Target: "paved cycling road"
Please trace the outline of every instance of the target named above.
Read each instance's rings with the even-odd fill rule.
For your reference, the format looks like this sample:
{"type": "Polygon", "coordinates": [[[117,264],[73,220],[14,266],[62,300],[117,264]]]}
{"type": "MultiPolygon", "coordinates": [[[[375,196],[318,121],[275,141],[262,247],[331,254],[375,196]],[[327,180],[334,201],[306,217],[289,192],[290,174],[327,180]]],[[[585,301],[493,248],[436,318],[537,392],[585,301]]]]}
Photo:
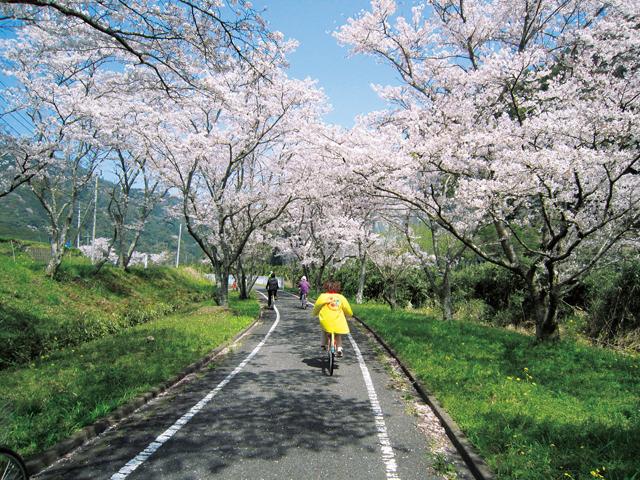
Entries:
{"type": "Polygon", "coordinates": [[[398,391],[388,388],[390,377],[376,357],[365,336],[352,327],[352,341],[344,339],[345,358],[340,358],[333,377],[326,376],[320,349],[319,326],[310,309],[302,310],[296,298],[282,293],[274,311],[267,311],[262,321],[241,340],[241,344],[215,365],[145,406],[123,422],[40,474],[36,479],[279,479],[413,479],[436,478],[428,475],[428,443],[416,426],[416,418],[409,413],[398,391]]]}

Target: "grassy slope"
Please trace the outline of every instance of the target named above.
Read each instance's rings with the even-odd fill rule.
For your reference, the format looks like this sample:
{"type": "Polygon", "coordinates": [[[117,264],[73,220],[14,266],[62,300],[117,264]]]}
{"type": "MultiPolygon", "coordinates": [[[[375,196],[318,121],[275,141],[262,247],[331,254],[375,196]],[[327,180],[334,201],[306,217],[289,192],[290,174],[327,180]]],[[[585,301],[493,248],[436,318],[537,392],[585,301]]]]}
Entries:
{"type": "Polygon", "coordinates": [[[33,261],[26,252],[28,243],[0,241],[0,368],[27,362],[49,352],[79,344],[170,313],[194,302],[211,298],[213,293],[210,283],[186,269],[159,268],[147,269],[134,269],[129,273],[107,266],[97,275],[92,275],[93,267],[87,259],[71,255],[63,262],[58,280],[52,280],[43,274],[43,265],[33,261]]]}
{"type": "Polygon", "coordinates": [[[201,358],[214,348],[227,341],[252,322],[259,312],[257,301],[238,302],[232,299],[232,310],[209,305],[202,305],[190,313],[177,314],[136,326],[122,332],[83,344],[75,348],[59,351],[42,358],[26,367],[0,370],[0,389],[3,415],[0,426],[0,444],[8,445],[24,455],[40,452],[81,428],[104,416],[122,404],[171,378],[188,365],[201,358]]]}
{"type": "Polygon", "coordinates": [[[567,479],[576,478],[640,479],[640,458],[637,453],[640,442],[640,359],[567,341],[543,345],[536,344],[532,338],[516,333],[472,323],[458,322],[445,323],[420,314],[400,311],[392,312],[385,306],[365,305],[356,307],[356,313],[384,337],[457,422],[501,479],[567,479]]]}

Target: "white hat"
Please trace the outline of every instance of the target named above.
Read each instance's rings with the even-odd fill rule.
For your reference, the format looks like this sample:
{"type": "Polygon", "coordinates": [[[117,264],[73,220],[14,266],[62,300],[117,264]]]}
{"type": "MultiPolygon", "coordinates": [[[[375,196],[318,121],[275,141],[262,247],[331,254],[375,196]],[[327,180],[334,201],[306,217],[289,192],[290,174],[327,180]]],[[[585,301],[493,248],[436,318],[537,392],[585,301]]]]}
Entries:
{"type": "Polygon", "coordinates": [[[302,276],[301,280],[307,280],[306,277],[307,276],[302,276]]]}

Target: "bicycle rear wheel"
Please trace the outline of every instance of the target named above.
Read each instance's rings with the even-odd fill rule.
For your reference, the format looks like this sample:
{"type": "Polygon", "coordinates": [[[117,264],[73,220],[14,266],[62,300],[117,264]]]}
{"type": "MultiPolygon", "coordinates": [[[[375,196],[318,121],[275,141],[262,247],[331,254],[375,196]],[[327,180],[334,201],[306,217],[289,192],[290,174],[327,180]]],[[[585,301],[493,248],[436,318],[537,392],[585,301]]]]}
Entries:
{"type": "Polygon", "coordinates": [[[329,375],[332,376],[334,371],[335,361],[335,350],[336,352],[335,343],[335,335],[331,332],[330,338],[330,342],[327,349],[328,355],[328,367],[329,375]]]}
{"type": "Polygon", "coordinates": [[[26,467],[21,457],[16,453],[9,449],[0,447],[0,480],[26,480],[29,478],[26,467]]]}

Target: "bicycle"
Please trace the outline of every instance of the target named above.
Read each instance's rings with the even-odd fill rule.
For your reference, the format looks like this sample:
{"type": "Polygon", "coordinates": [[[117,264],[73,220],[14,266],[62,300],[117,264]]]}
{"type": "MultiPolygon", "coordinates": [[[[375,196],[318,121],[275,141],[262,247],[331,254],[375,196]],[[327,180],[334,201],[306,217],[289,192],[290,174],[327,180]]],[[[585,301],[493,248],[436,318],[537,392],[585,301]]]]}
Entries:
{"type": "Polygon", "coordinates": [[[336,347],[335,336],[334,332],[326,332],[326,336],[328,343],[326,350],[327,354],[327,369],[331,377],[334,371],[336,355],[336,347]]]}
{"type": "Polygon", "coordinates": [[[301,307],[302,309],[306,309],[307,307],[307,294],[305,293],[301,293],[300,296],[301,303],[301,307]]]}
{"type": "Polygon", "coordinates": [[[0,480],[27,480],[29,477],[25,464],[20,455],[10,449],[4,447],[0,447],[0,480]]]}

